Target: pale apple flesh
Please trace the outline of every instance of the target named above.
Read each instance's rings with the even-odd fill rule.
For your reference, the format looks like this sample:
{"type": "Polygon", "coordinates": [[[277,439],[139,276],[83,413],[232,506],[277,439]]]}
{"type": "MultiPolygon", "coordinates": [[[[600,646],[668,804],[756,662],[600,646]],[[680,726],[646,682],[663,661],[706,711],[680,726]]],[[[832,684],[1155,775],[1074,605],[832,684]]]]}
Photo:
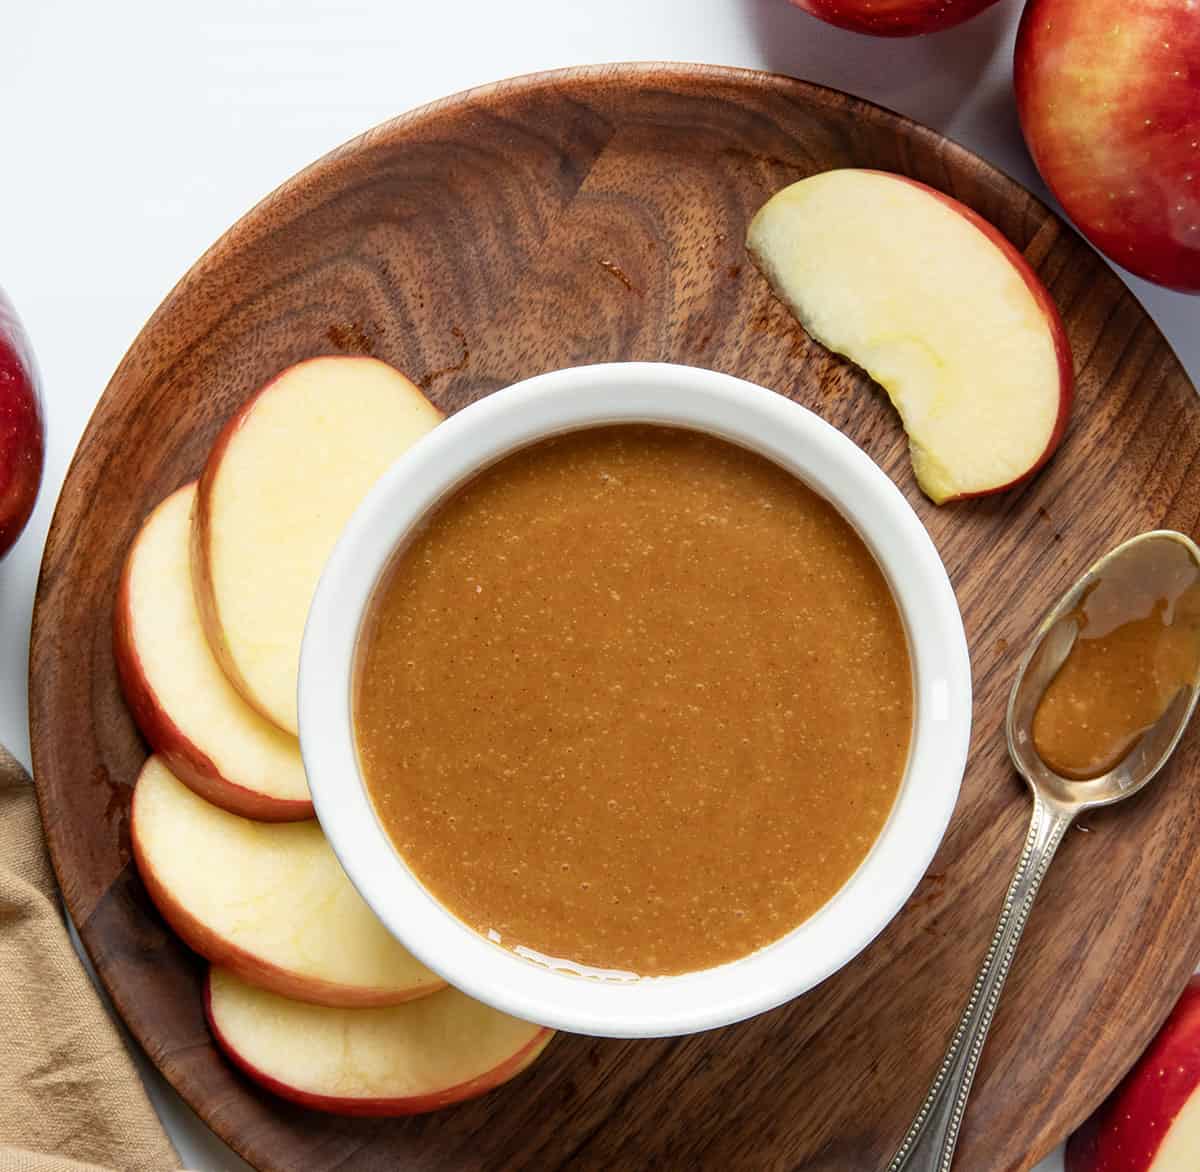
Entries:
{"type": "Polygon", "coordinates": [[[206,640],[194,595],[190,567],[190,537],[196,486],[190,483],[172,494],[150,514],[131,547],[118,588],[114,627],[114,653],[124,694],[142,734],[175,775],[206,799],[236,814],[263,820],[293,820],[313,817],[313,808],[297,741],[247,705],[222,672],[206,640]]]}
{"type": "Polygon", "coordinates": [[[1158,1151],[1148,1168],[1148,1172],[1194,1172],[1200,1162],[1200,1093],[1193,1092],[1171,1123],[1158,1151]]]}
{"type": "Polygon", "coordinates": [[[1194,0],[1031,0],[1024,9],[1015,49],[1014,80],[1022,131],[1040,173],[1071,219],[1096,247],[1136,276],[1183,291],[1200,293],[1200,10],[1194,0]]]}
{"type": "Polygon", "coordinates": [[[170,926],[195,952],[261,986],[292,998],[330,1006],[394,1005],[430,994],[445,983],[408,953],[383,926],[350,883],[316,822],[265,823],[243,818],[207,802],[178,780],[158,757],[150,757],[139,776],[133,795],[130,830],[134,856],[146,889],[170,926]]]}
{"type": "Polygon", "coordinates": [[[817,174],[781,190],[760,209],[748,229],[747,248],[777,294],[814,339],[860,366],[885,389],[906,428],[917,484],[936,503],[999,491],[1028,478],[1050,457],[1065,431],[1073,392],[1073,366],[1067,338],[1054,302],[1019,253],[997,230],[959,202],[912,180],[883,172],[847,169],[817,174]]]}
{"type": "Polygon", "coordinates": [[[372,1116],[410,1115],[432,1111],[482,1094],[511,1079],[532,1064],[553,1037],[551,1030],[507,1016],[450,987],[420,1000],[392,1008],[334,1009],[293,1001],[252,986],[224,969],[211,969],[205,991],[206,1012],[220,1049],[249,1077],[277,1095],[309,1108],[347,1115],[372,1116]]]}
{"type": "Polygon", "coordinates": [[[990,7],[997,0],[790,0],[793,4],[830,24],[856,32],[879,36],[910,36],[940,31],[957,25],[990,7]]]}
{"type": "Polygon", "coordinates": [[[366,357],[328,357],[309,360],[288,369],[258,392],[220,434],[201,476],[193,534],[192,571],[205,632],[225,673],[247,702],[279,727],[293,734],[298,732],[296,690],[303,629],[317,581],[337,539],[358,504],[388,466],[443,417],[414,384],[385,363],[366,357]]]}
{"type": "Polygon", "coordinates": [[[1151,1044],[1117,1089],[1067,1143],[1065,1172],[1194,1172],[1200,1165],[1200,977],[1193,977],[1181,998],[1151,1044]]]}

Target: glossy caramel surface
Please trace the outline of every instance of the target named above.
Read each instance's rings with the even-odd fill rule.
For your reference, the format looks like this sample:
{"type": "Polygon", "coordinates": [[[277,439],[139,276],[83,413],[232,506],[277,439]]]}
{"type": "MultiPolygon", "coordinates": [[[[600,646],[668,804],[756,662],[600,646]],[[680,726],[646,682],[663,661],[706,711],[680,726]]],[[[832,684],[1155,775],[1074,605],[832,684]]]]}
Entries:
{"type": "Polygon", "coordinates": [[[860,863],[884,825],[905,767],[912,721],[911,673],[905,633],[887,583],[865,544],[829,503],[766,459],[709,436],[656,426],[626,425],[586,430],[535,445],[500,461],[453,496],[398,559],[380,590],[360,648],[355,723],[364,774],[379,816],[403,857],[427,888],[463,921],[502,945],[584,968],[654,976],[709,967],[751,952],[788,932],[827,902],[860,863]]]}

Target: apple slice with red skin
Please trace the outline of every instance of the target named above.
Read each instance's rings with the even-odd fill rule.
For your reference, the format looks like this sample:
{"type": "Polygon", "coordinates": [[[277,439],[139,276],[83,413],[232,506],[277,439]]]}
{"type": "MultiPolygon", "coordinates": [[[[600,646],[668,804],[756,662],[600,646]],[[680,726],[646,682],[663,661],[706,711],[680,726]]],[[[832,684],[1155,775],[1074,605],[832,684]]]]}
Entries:
{"type": "Polygon", "coordinates": [[[1193,1172],[1200,1167],[1200,977],[1193,977],[1154,1040],[1119,1086],[1067,1143],[1064,1172],[1193,1172]]]}
{"type": "Polygon", "coordinates": [[[879,36],[911,36],[939,31],[958,25],[994,4],[997,0],[791,0],[794,5],[830,24],[856,32],[879,36]]]}
{"type": "Polygon", "coordinates": [[[215,1039],[231,1061],[249,1077],[273,1093],[305,1107],[338,1114],[362,1116],[395,1116],[425,1113],[478,1096],[511,1079],[532,1064],[554,1035],[549,1029],[511,1018],[449,987],[421,1000],[390,1008],[334,1009],[293,1001],[249,985],[227,970],[212,968],[205,986],[205,1008],[215,1039]]]}
{"type": "Polygon", "coordinates": [[[1023,134],[1042,177],[1081,232],[1108,257],[1140,277],[1184,292],[1200,293],[1200,11],[1193,0],[1030,0],[1023,12],[1015,48],[1014,83],[1023,134]]]}
{"type": "Polygon", "coordinates": [[[150,757],[135,784],[130,825],[133,854],[146,889],[170,926],[195,952],[257,984],[287,997],[329,1006],[387,1006],[426,996],[445,986],[443,981],[409,954],[381,924],[346,877],[316,821],[269,823],[247,820],[207,802],[173,776],[161,759],[150,757]]]}
{"type": "Polygon", "coordinates": [[[233,813],[260,820],[281,821],[312,818],[313,809],[297,739],[276,727],[247,705],[222,672],[206,639],[195,600],[190,569],[190,539],[196,484],[188,484],[155,507],[132,543],[119,583],[114,616],[114,654],[123,692],[144,737],[173,773],[204,798],[233,813]]]}
{"type": "Polygon", "coordinates": [[[870,170],[843,169],[817,174],[782,189],[759,210],[748,229],[747,248],[775,291],[813,338],[862,367],[883,387],[902,417],[919,486],[936,503],[999,492],[1029,478],[1049,459],[1066,430],[1073,393],[1073,361],[1061,318],[1049,294],[1015,247],[993,226],[955,199],[906,177],[870,170]]]}
{"type": "Polygon", "coordinates": [[[192,566],[196,595],[208,640],[227,676],[248,703],[279,727],[295,735],[298,730],[296,692],[301,641],[311,599],[328,556],[354,510],[387,467],[442,419],[442,414],[399,372],[377,359],[362,357],[321,357],[302,362],[283,372],[255,394],[219,435],[200,479],[193,531],[192,566]]]}

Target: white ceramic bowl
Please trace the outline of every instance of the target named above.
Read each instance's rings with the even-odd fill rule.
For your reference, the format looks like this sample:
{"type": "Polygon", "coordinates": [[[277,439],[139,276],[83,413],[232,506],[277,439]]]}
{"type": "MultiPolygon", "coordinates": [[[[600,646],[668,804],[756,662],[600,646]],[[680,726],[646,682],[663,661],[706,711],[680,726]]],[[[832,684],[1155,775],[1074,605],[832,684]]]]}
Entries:
{"type": "Polygon", "coordinates": [[[819,417],[778,395],[730,376],[690,367],[632,363],[580,367],[548,373],[496,392],[452,416],[411,449],[383,477],[348,523],[323,574],[310,612],[301,655],[299,701],[301,747],[318,817],[347,874],[385,925],[418,959],[469,995],[520,1018],[575,1032],[618,1037],[675,1035],[722,1026],[764,1011],[803,993],[850,961],[885,927],[911,894],[936,852],[955,804],[967,753],[971,715],[971,679],[964,633],[953,591],[932,541],[898,489],[861,449],[819,417]],[[623,982],[603,981],[547,969],[489,942],[443,908],[412,875],[378,822],[359,770],[351,720],[352,675],[360,624],[381,574],[409,533],[435,506],[487,464],[540,438],[592,425],[635,421],[676,425],[714,434],[760,453],[790,471],[832,502],[864,538],[888,578],[907,632],[914,677],[914,730],[906,774],[884,830],[852,878],[819,912],[777,942],[732,963],[688,974],[623,982]]]}

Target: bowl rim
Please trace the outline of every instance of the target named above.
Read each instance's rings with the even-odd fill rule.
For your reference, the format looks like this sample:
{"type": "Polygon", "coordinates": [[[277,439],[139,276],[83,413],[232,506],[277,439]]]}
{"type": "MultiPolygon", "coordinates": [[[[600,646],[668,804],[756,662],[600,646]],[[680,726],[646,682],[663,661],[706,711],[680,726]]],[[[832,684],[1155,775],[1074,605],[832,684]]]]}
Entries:
{"type": "Polygon", "coordinates": [[[793,999],[844,966],[877,936],[909,898],[939,847],[959,794],[971,729],[971,674],[966,640],[954,591],[932,540],[898,487],[854,442],[809,410],[754,383],[702,368],[663,363],[620,362],[565,368],[534,376],[479,399],[430,431],[386,471],[344,528],[314,593],[303,640],[298,689],[301,749],[318,819],[350,880],[387,929],[421,962],[467,994],[515,1017],[573,1032],[610,1037],[671,1036],[728,1025],[793,999]],[[352,726],[351,701],[355,651],[365,610],[397,547],[431,510],[489,463],[540,439],[585,427],[624,422],[660,423],[705,431],[758,452],[791,472],[833,503],[868,545],[888,580],[907,632],[914,690],[913,736],[904,779],[884,828],[858,869],[825,906],[785,936],[748,956],[711,969],[626,982],[593,980],[537,966],[487,940],[439,904],[409,871],[376,817],[360,773],[352,726]]]}

